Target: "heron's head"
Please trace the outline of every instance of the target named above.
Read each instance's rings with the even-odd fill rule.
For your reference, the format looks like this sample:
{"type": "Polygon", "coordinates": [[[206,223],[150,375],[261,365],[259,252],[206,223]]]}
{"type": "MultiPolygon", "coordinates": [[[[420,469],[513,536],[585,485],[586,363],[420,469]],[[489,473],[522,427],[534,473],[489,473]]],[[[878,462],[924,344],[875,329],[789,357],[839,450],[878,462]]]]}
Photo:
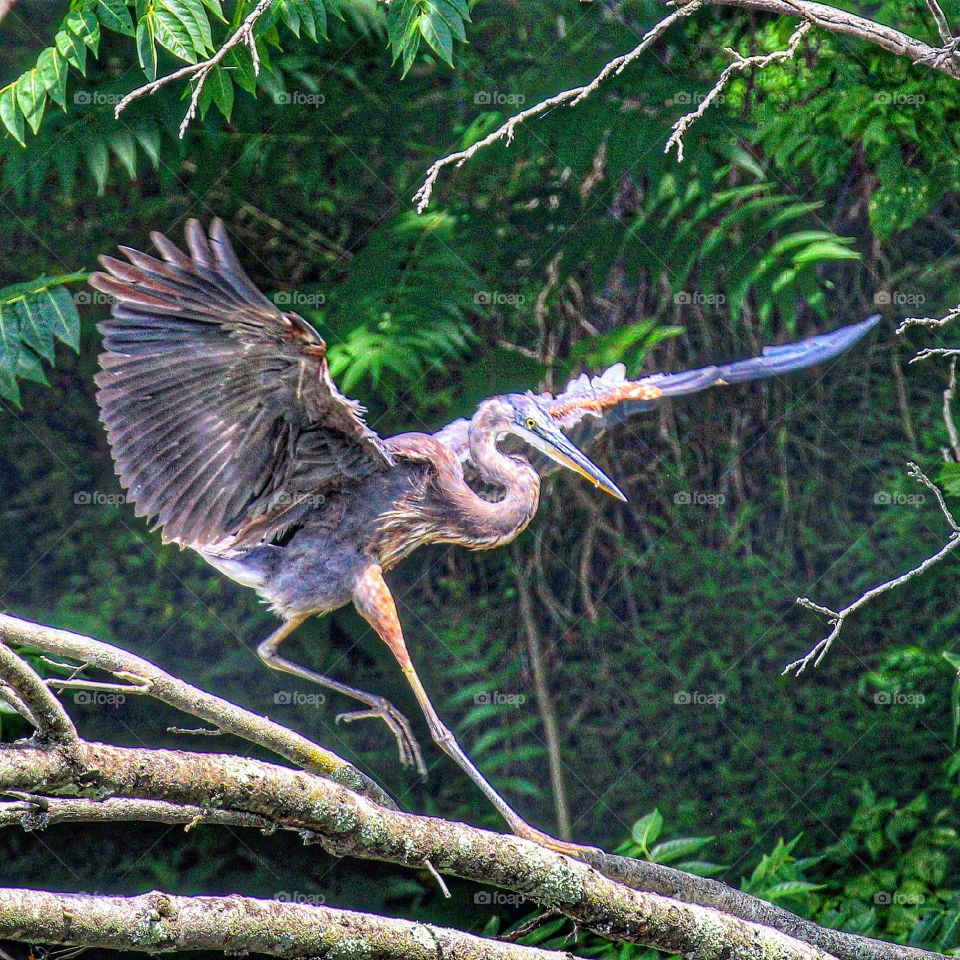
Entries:
{"type": "Polygon", "coordinates": [[[626,498],[613,481],[578,449],[557,426],[550,414],[532,394],[514,394],[504,398],[509,406],[508,421],[503,432],[516,435],[554,461],[580,475],[605,492],[625,503],[626,498]]]}

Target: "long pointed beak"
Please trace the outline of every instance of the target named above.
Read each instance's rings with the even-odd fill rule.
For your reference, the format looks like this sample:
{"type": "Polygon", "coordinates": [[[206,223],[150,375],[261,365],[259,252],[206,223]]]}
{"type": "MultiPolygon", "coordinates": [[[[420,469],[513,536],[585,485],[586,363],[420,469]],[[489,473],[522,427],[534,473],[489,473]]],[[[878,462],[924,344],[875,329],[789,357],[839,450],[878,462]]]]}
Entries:
{"type": "Polygon", "coordinates": [[[621,501],[626,502],[627,498],[612,480],[583,454],[563,433],[558,430],[545,439],[547,447],[545,451],[552,459],[588,480],[599,489],[621,501]]]}

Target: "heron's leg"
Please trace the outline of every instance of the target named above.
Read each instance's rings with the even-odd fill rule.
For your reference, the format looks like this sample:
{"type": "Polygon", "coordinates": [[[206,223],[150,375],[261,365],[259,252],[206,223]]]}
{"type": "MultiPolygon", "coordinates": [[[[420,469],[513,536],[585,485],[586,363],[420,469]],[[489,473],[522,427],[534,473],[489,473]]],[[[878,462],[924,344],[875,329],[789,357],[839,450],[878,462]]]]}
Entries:
{"type": "Polygon", "coordinates": [[[294,663],[279,655],[278,649],[282,642],[310,616],[304,615],[286,621],[257,647],[257,653],[269,667],[313,682],[366,704],[369,709],[337,715],[336,721],[348,722],[364,718],[379,718],[384,721],[397,740],[401,764],[406,767],[415,767],[421,776],[426,776],[427,772],[419,745],[405,716],[384,697],[368,693],[294,663]]]}
{"type": "Polygon", "coordinates": [[[442,722],[432,704],[413,665],[405,644],[394,600],[378,566],[371,566],[360,579],[354,594],[354,602],[358,611],[369,623],[393,653],[411,686],[427,719],[432,737],[436,744],[463,769],[503,817],[516,835],[575,857],[595,850],[591,848],[559,840],[532,827],[504,800],[473,763],[459,745],[453,734],[442,722]]]}

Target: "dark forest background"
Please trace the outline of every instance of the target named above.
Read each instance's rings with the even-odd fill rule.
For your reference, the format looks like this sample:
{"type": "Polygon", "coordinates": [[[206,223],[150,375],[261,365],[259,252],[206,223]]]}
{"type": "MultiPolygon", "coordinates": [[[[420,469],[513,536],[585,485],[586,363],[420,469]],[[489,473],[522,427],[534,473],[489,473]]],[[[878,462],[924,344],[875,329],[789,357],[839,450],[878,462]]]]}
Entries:
{"type": "MultiPolygon", "coordinates": [[[[935,551],[949,532],[931,494],[905,474],[908,459],[957,490],[941,411],[948,368],[937,360],[907,363],[932,334],[894,335],[903,316],[938,316],[960,300],[960,95],[956,82],[854,42],[819,35],[791,62],[738,80],[687,136],[684,163],[662,152],[673,120],[696,106],[735,47],[745,54],[783,47],[792,23],[706,9],[582,105],[554,111],[441,179],[431,207],[418,217],[410,201],[430,161],[474,140],[522,106],[589,78],[663,13],[656,2],[478,1],[452,70],[424,44],[406,77],[389,60],[384,6],[336,0],[325,42],[278,21],[254,97],[235,82],[179,140],[183,87],[174,84],[113,118],[116,99],[144,80],[131,39],[106,29],[66,89],[66,112],[49,103],[38,132],[0,140],[0,286],[89,269],[118,243],[145,249],[153,228],[179,238],[186,217],[223,217],[256,284],[315,323],[330,344],[334,373],[380,433],[437,428],[491,394],[562,383],[569,374],[623,359],[633,373],[723,361],[881,312],[884,321],[870,340],[827,368],[678,401],[609,435],[596,458],[630,497],[623,506],[566,476],[549,481],[537,520],[514,546],[490,554],[424,549],[390,577],[423,679],[473,759],[534,824],[557,829],[541,712],[530,678],[531,624],[544,648],[575,839],[646,856],[655,839],[710,838],[653,850],[653,855],[726,880],[830,924],[945,950],[957,949],[960,769],[951,702],[958,625],[956,567],[949,561],[852,618],[822,667],[795,679],[780,672],[826,633],[824,621],[793,602],[803,595],[836,608],[935,551]]],[[[432,746],[401,676],[364,624],[347,610],[299,630],[290,653],[354,684],[386,694],[415,720],[431,771],[425,784],[397,765],[393,740],[379,723],[334,724],[350,705],[269,672],[253,651],[275,622],[253,595],[153,534],[121,499],[94,399],[98,319],[108,310],[84,285],[71,285],[82,320],[78,353],[60,344],[44,385],[25,379],[0,420],[0,605],[18,615],[116,642],[198,685],[309,733],[377,778],[406,808],[501,827],[478,793],[432,746]]],[[[242,893],[380,910],[480,929],[524,916],[526,905],[459,884],[446,902],[428,877],[330,857],[294,837],[128,825],[0,835],[0,877],[6,884],[106,892],[242,893]]],[[[151,702],[87,703],[66,700],[83,733],[117,743],[182,745],[165,727],[179,721],[151,702]]],[[[0,84],[14,81],[52,40],[68,4],[21,0],[0,27],[0,84]]],[[[932,32],[924,3],[883,0],[871,15],[924,37],[932,32]]],[[[242,742],[189,741],[192,748],[250,750],[242,742]]],[[[0,714],[3,738],[25,735],[15,716],[0,714]]],[[[161,50],[161,74],[177,63],[161,50]]]]}

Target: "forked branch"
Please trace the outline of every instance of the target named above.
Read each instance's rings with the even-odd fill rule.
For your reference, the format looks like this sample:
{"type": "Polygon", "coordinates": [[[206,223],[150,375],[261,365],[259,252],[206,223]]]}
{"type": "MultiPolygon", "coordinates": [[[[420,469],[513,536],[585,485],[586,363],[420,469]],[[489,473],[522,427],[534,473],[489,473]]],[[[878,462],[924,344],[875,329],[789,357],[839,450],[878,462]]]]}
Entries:
{"type": "MultiPolygon", "coordinates": [[[[0,826],[39,830],[59,823],[144,821],[291,831],[334,854],[380,860],[422,870],[429,863],[443,873],[500,887],[562,914],[609,940],[641,944],[692,957],[738,956],[758,960],[851,960],[868,954],[878,960],[929,960],[934,954],[823,929],[717,883],[661,867],[597,853],[587,864],[524,840],[442,820],[399,812],[315,773],[228,754],[118,747],[78,739],[58,742],[33,739],[0,745],[0,793],[11,799],[0,807],[0,826]],[[672,895],[643,890],[644,885],[673,891],[672,895]]],[[[118,668],[151,684],[150,696],[181,704],[195,716],[262,738],[254,717],[219,700],[216,716],[210,716],[209,696],[106,644],[6,617],[0,623],[5,640],[82,660],[115,674],[118,668]]],[[[267,940],[286,956],[311,955],[321,928],[341,920],[309,910],[294,917],[257,901],[204,900],[229,914],[235,902],[239,914],[220,918],[237,924],[230,949],[266,951],[267,940]],[[301,920],[311,931],[298,941],[301,920]]],[[[101,898],[83,906],[118,921],[113,933],[123,942],[123,919],[140,916],[164,948],[179,943],[157,905],[123,900],[107,903],[101,898]]],[[[100,946],[93,929],[73,941],[60,925],[65,901],[42,899],[59,895],[37,893],[31,904],[52,911],[35,916],[29,939],[100,946]]],[[[33,892],[0,892],[0,932],[21,930],[23,899],[33,892]]],[[[49,691],[24,660],[13,666],[1,675],[26,691],[26,698],[49,696],[49,691]]],[[[507,960],[504,954],[459,952],[433,944],[434,954],[507,960]]],[[[168,897],[176,916],[189,916],[196,902],[168,897]]],[[[369,936],[386,929],[377,917],[356,920],[373,926],[369,936]]],[[[400,955],[418,957],[405,941],[400,955]]],[[[284,742],[274,730],[267,742],[284,742]]],[[[190,930],[214,930],[191,922],[190,930]]],[[[394,956],[376,949],[369,956],[394,956]]]]}
{"type": "Polygon", "coordinates": [[[799,598],[796,603],[828,618],[831,629],[829,634],[820,641],[803,657],[787,665],[782,674],[793,673],[799,677],[809,665],[819,666],[835,641],[839,636],[847,619],[879,596],[895,589],[925,572],[942,561],[960,546],[960,526],[947,506],[941,490],[923,473],[917,464],[911,462],[908,466],[908,474],[926,487],[933,493],[951,529],[946,542],[939,550],[905,573],[875,586],[864,593],[856,600],[837,612],[805,597],[799,598]]]}

